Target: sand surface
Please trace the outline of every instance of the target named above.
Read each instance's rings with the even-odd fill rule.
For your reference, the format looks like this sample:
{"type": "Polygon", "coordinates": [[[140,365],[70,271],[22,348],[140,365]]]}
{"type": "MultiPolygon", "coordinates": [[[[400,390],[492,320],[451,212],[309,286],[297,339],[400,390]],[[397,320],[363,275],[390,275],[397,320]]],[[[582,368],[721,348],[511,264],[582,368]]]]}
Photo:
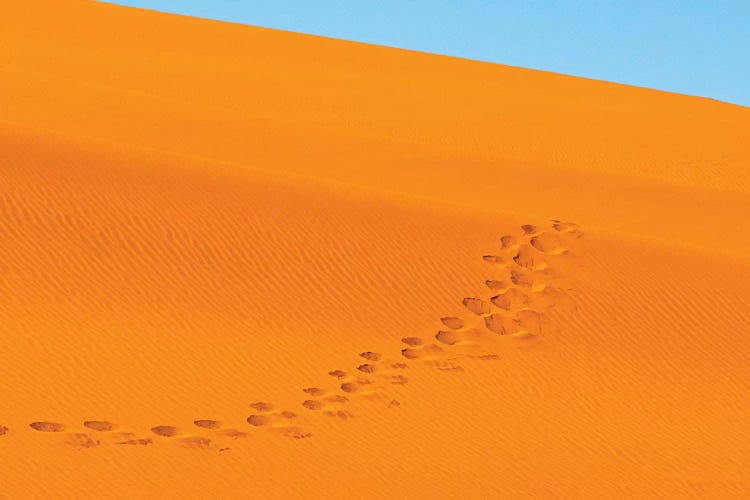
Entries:
{"type": "Polygon", "coordinates": [[[0,498],[693,498],[750,499],[750,110],[721,102],[547,73],[77,0],[39,0],[4,4],[0,28],[0,498]]]}

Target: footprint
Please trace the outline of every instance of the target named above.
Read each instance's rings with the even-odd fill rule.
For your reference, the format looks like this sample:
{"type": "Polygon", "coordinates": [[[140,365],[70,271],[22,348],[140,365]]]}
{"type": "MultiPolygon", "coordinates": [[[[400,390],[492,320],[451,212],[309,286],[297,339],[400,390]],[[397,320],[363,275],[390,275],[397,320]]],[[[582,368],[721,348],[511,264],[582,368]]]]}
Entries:
{"type": "Polygon", "coordinates": [[[2,436],[8,434],[9,430],[8,427],[0,425],[0,436],[2,436]]]}
{"type": "Polygon", "coordinates": [[[323,403],[319,401],[313,400],[307,400],[303,401],[302,406],[310,410],[319,410],[323,408],[323,403]]]}
{"type": "Polygon", "coordinates": [[[247,436],[247,433],[240,431],[236,429],[231,428],[229,429],[224,429],[220,431],[219,431],[221,435],[228,437],[231,439],[236,439],[243,438],[247,436]]]}
{"type": "Polygon", "coordinates": [[[328,372],[328,374],[332,376],[340,379],[346,377],[347,373],[341,370],[333,370],[328,372]]]}
{"type": "Polygon", "coordinates": [[[267,412],[272,410],[274,406],[270,403],[266,402],[255,402],[248,405],[252,408],[259,411],[263,412],[267,412]]]}
{"type": "MultiPolygon", "coordinates": [[[[310,410],[316,411],[329,408],[336,405],[348,403],[350,398],[339,394],[334,394],[332,395],[326,396],[319,399],[311,399],[303,401],[302,406],[310,410]]],[[[353,392],[358,389],[360,384],[356,382],[346,382],[341,384],[341,389],[345,392],[353,392]]]]}
{"type": "Polygon", "coordinates": [[[296,418],[297,416],[297,414],[291,411],[285,410],[279,413],[283,418],[287,419],[296,418]]]}
{"type": "MultiPolygon", "coordinates": [[[[285,436],[299,439],[309,437],[313,434],[302,430],[297,426],[288,424],[299,416],[291,411],[285,410],[283,411],[266,414],[255,414],[248,416],[246,420],[248,424],[254,427],[261,427],[266,428],[278,434],[285,436]]],[[[310,406],[303,403],[303,406],[310,406]]]]}
{"type": "Polygon", "coordinates": [[[468,309],[473,313],[480,316],[488,314],[491,312],[491,308],[490,304],[478,298],[464,298],[462,302],[464,306],[468,309]]]}
{"type": "Polygon", "coordinates": [[[66,444],[81,449],[86,449],[95,447],[100,445],[100,441],[92,439],[90,436],[84,433],[74,433],[67,436],[65,440],[66,444]]]}
{"type": "Polygon", "coordinates": [[[200,428],[215,430],[220,428],[220,422],[214,420],[202,419],[193,421],[194,425],[200,428]]]}
{"type": "Polygon", "coordinates": [[[273,425],[281,421],[295,419],[298,415],[293,412],[285,410],[277,413],[267,414],[255,414],[248,416],[246,420],[249,425],[256,427],[264,427],[273,425]]]}
{"type": "Polygon", "coordinates": [[[512,283],[518,286],[528,287],[532,287],[534,284],[534,280],[529,272],[522,271],[519,269],[515,269],[510,271],[510,278],[512,283]]]}
{"type": "Polygon", "coordinates": [[[475,342],[481,339],[482,333],[474,329],[468,329],[470,330],[454,331],[439,331],[434,337],[440,342],[447,345],[454,345],[460,343],[475,342]]]}
{"type": "Polygon", "coordinates": [[[500,238],[501,243],[501,247],[506,250],[510,249],[518,245],[518,239],[514,236],[509,235],[505,235],[500,238]]]}
{"type": "Polygon", "coordinates": [[[510,285],[507,282],[499,280],[486,280],[485,285],[491,290],[495,291],[509,288],[510,285]]]}
{"type": "MultiPolygon", "coordinates": [[[[372,384],[371,380],[363,379],[357,379],[357,380],[341,383],[340,388],[343,392],[350,393],[350,394],[358,391],[364,387],[372,384]]],[[[344,402],[343,400],[339,402],[344,402]]]]}
{"type": "Polygon", "coordinates": [[[563,253],[566,249],[558,235],[550,232],[543,232],[531,238],[530,243],[535,249],[541,252],[549,254],[558,254],[563,253]]]}
{"type": "Polygon", "coordinates": [[[285,437],[296,439],[307,439],[313,436],[312,432],[306,431],[298,427],[292,426],[285,426],[272,429],[275,432],[285,437]]]}
{"type": "Polygon", "coordinates": [[[534,293],[534,297],[535,305],[543,307],[546,309],[552,309],[566,311],[574,311],[576,308],[576,304],[569,294],[557,287],[549,286],[545,286],[542,289],[534,293]]]}
{"type": "Polygon", "coordinates": [[[403,343],[410,346],[421,346],[425,343],[424,342],[421,338],[415,337],[405,337],[401,339],[403,343]]]}
{"type": "Polygon", "coordinates": [[[494,296],[489,300],[497,307],[507,311],[516,310],[525,307],[529,302],[528,296],[520,290],[515,288],[512,288],[503,293],[494,296]]]}
{"type": "Polygon", "coordinates": [[[349,398],[340,394],[332,394],[329,396],[327,396],[322,399],[323,402],[332,405],[338,405],[350,402],[349,401],[349,398]]]}
{"type": "Polygon", "coordinates": [[[570,237],[574,239],[578,239],[583,238],[584,234],[580,229],[576,229],[569,232],[565,233],[567,237],[570,237]]]}
{"type": "Polygon", "coordinates": [[[211,440],[208,438],[197,436],[191,436],[189,437],[185,437],[180,440],[180,444],[184,447],[194,449],[209,449],[211,446],[211,440]]]}
{"type": "Polygon", "coordinates": [[[426,365],[437,369],[443,371],[451,371],[456,372],[463,371],[463,367],[453,361],[449,360],[429,360],[425,362],[426,365]]]}
{"type": "Polygon", "coordinates": [[[356,392],[360,388],[360,384],[358,384],[355,382],[345,382],[340,385],[341,390],[345,392],[350,393],[356,392]]]}
{"type": "Polygon", "coordinates": [[[483,258],[484,261],[489,263],[494,264],[501,266],[506,266],[511,264],[512,262],[511,258],[507,256],[497,255],[484,255],[483,258]]]}
{"type": "Polygon", "coordinates": [[[424,345],[417,347],[402,349],[401,353],[405,358],[410,359],[421,359],[439,356],[443,354],[443,350],[439,346],[432,344],[424,345]]]}
{"type": "Polygon", "coordinates": [[[364,352],[360,353],[360,357],[361,357],[369,361],[371,361],[376,362],[381,360],[381,355],[377,353],[368,351],[369,352],[364,352]]]}
{"type": "Polygon", "coordinates": [[[353,418],[354,418],[354,415],[350,412],[344,410],[340,410],[332,411],[329,410],[324,412],[324,416],[325,415],[329,417],[337,417],[341,419],[346,420],[353,418]]]}
{"type": "Polygon", "coordinates": [[[569,222],[553,221],[553,229],[568,236],[571,236],[575,238],[579,238],[583,236],[582,232],[577,224],[569,222]]]}
{"type": "Polygon", "coordinates": [[[302,389],[303,392],[315,397],[319,397],[323,395],[324,395],[325,391],[323,389],[315,387],[309,387],[311,388],[306,388],[302,389]]]}
{"type": "Polygon", "coordinates": [[[515,321],[520,328],[519,333],[528,333],[534,335],[538,335],[544,332],[547,333],[554,330],[552,323],[545,315],[537,311],[529,310],[525,310],[518,313],[515,321]]]}
{"type": "Polygon", "coordinates": [[[501,335],[505,335],[517,332],[517,325],[512,319],[500,314],[494,314],[484,318],[486,328],[494,333],[501,335]]]}
{"type": "Polygon", "coordinates": [[[31,428],[37,431],[44,432],[61,432],[65,430],[65,426],[62,424],[44,421],[29,423],[31,428]]]}
{"type": "MultiPolygon", "coordinates": [[[[350,379],[346,382],[343,382],[339,387],[342,391],[347,392],[353,392],[357,390],[361,387],[373,383],[369,380],[364,378],[357,378],[355,379],[350,379]]],[[[345,397],[338,394],[335,394],[330,396],[326,396],[323,400],[329,400],[336,403],[345,401],[336,401],[336,399],[345,397]]],[[[361,371],[368,370],[366,369],[361,371]]]]}
{"type": "Polygon", "coordinates": [[[500,355],[499,355],[495,353],[490,353],[486,354],[476,355],[469,356],[470,358],[485,361],[496,361],[501,359],[500,355]]]}
{"type": "MultiPolygon", "coordinates": [[[[350,395],[354,393],[361,397],[368,399],[380,400],[385,397],[382,390],[388,385],[392,385],[396,384],[401,385],[408,383],[408,378],[402,374],[394,373],[394,370],[403,370],[409,366],[405,363],[392,363],[382,367],[371,363],[367,363],[357,367],[358,371],[370,375],[370,377],[350,377],[343,380],[339,387],[345,393],[350,395]]],[[[325,403],[345,402],[345,400],[339,401],[332,401],[327,398],[321,399],[325,403]]],[[[407,340],[412,343],[422,343],[421,339],[407,340]]],[[[378,357],[382,360],[382,355],[378,357]]]]}
{"type": "Polygon", "coordinates": [[[524,234],[532,234],[536,232],[536,228],[534,225],[530,224],[525,224],[521,226],[522,231],[523,229],[524,234]]]}
{"type": "Polygon", "coordinates": [[[95,431],[102,432],[107,432],[115,430],[115,426],[113,423],[105,421],[86,421],[82,424],[86,427],[95,431]]]}
{"type": "Polygon", "coordinates": [[[253,414],[246,418],[248,424],[256,427],[269,425],[271,419],[266,415],[253,414]]]}
{"type": "Polygon", "coordinates": [[[439,320],[447,327],[455,330],[460,329],[465,325],[462,319],[455,317],[444,317],[439,320]]]}
{"type": "Polygon", "coordinates": [[[174,437],[178,435],[180,431],[176,427],[164,425],[153,427],[150,431],[159,436],[166,437],[174,437]]]}
{"type": "Polygon", "coordinates": [[[153,444],[153,440],[150,438],[142,438],[138,439],[131,439],[114,443],[120,445],[131,445],[140,446],[149,445],[153,444]]]}
{"type": "Polygon", "coordinates": [[[547,267],[547,263],[529,246],[524,244],[520,246],[517,254],[513,259],[516,264],[527,269],[534,270],[540,270],[547,267]]]}

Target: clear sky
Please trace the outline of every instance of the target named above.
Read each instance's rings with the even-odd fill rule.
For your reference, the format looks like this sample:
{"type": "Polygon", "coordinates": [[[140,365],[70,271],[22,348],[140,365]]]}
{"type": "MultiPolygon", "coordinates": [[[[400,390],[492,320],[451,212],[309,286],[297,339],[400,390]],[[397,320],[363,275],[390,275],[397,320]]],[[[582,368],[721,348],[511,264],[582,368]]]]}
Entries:
{"type": "Polygon", "coordinates": [[[715,98],[750,107],[750,0],[266,0],[119,0],[114,3],[195,16],[469,58],[715,98]]]}

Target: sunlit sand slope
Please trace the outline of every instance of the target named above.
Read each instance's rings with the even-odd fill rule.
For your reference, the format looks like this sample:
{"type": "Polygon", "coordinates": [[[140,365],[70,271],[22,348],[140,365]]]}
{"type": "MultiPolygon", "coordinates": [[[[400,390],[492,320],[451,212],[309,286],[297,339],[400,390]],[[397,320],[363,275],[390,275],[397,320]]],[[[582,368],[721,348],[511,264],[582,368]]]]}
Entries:
{"type": "Polygon", "coordinates": [[[750,401],[747,396],[750,322],[750,177],[750,111],[718,102],[533,71],[73,0],[8,4],[0,21],[0,412],[0,498],[750,498],[750,401]]]}

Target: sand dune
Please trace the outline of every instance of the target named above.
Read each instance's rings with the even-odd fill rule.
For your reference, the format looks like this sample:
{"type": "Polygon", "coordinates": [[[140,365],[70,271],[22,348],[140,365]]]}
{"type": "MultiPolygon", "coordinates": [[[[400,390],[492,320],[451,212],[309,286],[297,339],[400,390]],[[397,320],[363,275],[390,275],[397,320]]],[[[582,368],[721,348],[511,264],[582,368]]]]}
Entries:
{"type": "Polygon", "coordinates": [[[746,108],[702,99],[528,70],[81,1],[61,0],[8,4],[0,21],[0,164],[0,457],[0,498],[311,498],[750,498],[750,410],[745,381],[750,350],[749,150],[750,114],[746,108]]]}

